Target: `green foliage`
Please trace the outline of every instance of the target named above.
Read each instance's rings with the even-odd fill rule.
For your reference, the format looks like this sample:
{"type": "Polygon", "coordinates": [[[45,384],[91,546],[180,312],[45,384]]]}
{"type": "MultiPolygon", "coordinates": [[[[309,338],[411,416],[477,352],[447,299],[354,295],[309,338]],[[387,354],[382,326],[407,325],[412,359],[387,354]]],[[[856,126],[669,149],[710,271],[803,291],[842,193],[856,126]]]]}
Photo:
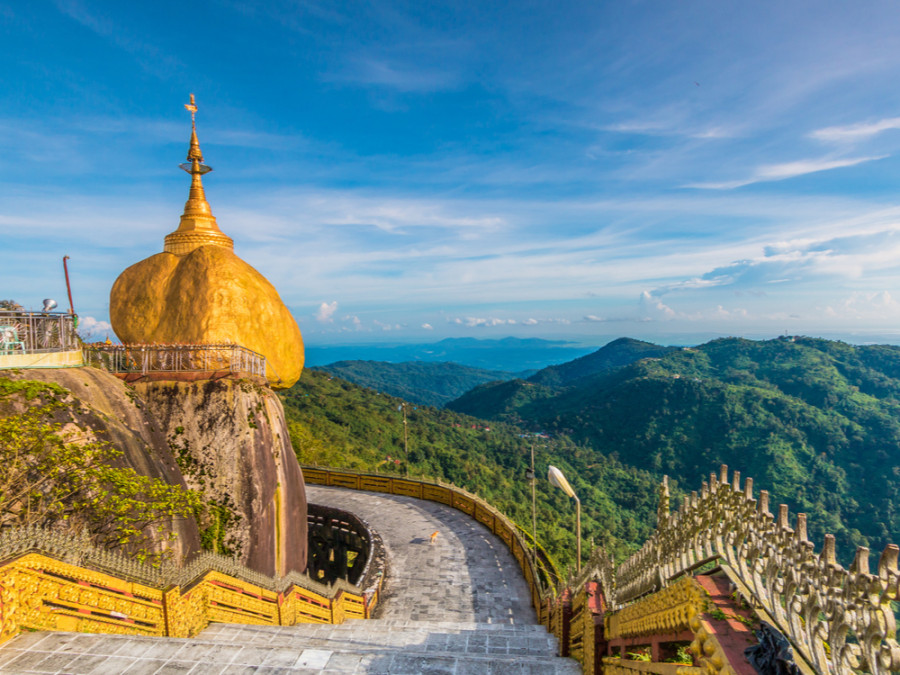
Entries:
{"type": "Polygon", "coordinates": [[[808,513],[811,538],[821,541],[825,532],[835,533],[842,557],[849,558],[855,545],[865,545],[879,551],[900,533],[900,366],[900,347],[852,345],[813,338],[784,338],[762,342],[731,338],[677,351],[571,382],[531,400],[495,386],[485,391],[475,390],[452,405],[455,409],[484,410],[486,417],[517,422],[532,428],[566,434],[595,453],[676,478],[683,487],[694,490],[721,462],[755,479],[756,488],[770,490],[773,504],[787,503],[793,512],[808,513]]]}
{"type": "MultiPolygon", "coordinates": [[[[530,462],[530,446],[535,446],[537,476],[538,540],[558,562],[574,566],[574,503],[545,479],[548,463],[557,466],[566,474],[582,500],[583,539],[586,543],[592,537],[619,556],[634,550],[651,533],[656,506],[656,479],[644,471],[597,454],[563,436],[545,440],[507,423],[491,423],[442,409],[408,406],[409,474],[440,479],[471,490],[497,507],[527,531],[531,531],[531,486],[524,473],[530,462]]],[[[366,389],[318,371],[306,370],[298,384],[281,394],[293,446],[301,463],[402,475],[407,467],[404,451],[401,400],[366,389]]]]}
{"type": "Polygon", "coordinates": [[[415,362],[393,363],[370,361],[340,361],[318,369],[359,385],[422,405],[441,406],[479,385],[487,382],[511,379],[514,375],[507,372],[481,369],[454,363],[438,362],[415,362]]]}
{"type": "Polygon", "coordinates": [[[200,525],[200,542],[203,549],[211,552],[231,556],[237,551],[226,543],[226,533],[229,526],[239,518],[227,503],[218,503],[214,501],[209,501],[204,508],[196,508],[195,515],[200,525]]]}
{"type": "Polygon", "coordinates": [[[54,417],[64,417],[69,405],[63,400],[67,390],[60,387],[32,381],[13,381],[0,377],[0,403],[10,410],[13,396],[20,395],[28,404],[20,411],[0,416],[0,528],[33,524],[71,529],[86,528],[96,543],[109,548],[122,548],[140,559],[158,560],[160,553],[152,552],[154,540],[160,541],[168,520],[189,517],[202,506],[197,494],[115,465],[122,453],[106,442],[94,439],[84,430],[71,423],[63,424],[54,417]]]}

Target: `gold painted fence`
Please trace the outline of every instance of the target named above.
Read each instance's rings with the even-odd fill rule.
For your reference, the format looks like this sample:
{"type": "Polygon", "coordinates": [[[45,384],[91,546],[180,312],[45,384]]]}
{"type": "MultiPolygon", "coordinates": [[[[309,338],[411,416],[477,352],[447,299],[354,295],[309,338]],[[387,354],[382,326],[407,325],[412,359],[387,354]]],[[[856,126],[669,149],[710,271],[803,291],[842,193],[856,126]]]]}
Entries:
{"type": "MultiPolygon", "coordinates": [[[[66,553],[65,540],[46,546],[21,546],[11,556],[8,536],[0,544],[4,561],[0,567],[0,645],[24,630],[51,630],[177,637],[193,637],[212,622],[283,626],[304,623],[337,624],[351,618],[369,618],[379,599],[381,576],[366,591],[339,580],[330,587],[294,572],[280,579],[263,576],[220,556],[204,554],[184,568],[157,569],[135,563],[95,549],[73,538],[66,553]]],[[[63,538],[41,531],[30,539],[50,540],[63,538]]]]}

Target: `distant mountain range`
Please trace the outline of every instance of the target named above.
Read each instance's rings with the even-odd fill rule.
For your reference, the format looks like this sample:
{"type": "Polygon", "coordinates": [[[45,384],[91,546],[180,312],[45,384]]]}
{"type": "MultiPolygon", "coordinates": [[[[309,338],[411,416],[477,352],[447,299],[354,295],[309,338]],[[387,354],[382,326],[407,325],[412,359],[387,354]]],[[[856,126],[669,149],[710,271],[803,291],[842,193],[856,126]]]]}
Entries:
{"type": "Polygon", "coordinates": [[[594,351],[597,347],[586,347],[572,342],[534,338],[522,339],[512,337],[496,340],[488,340],[469,338],[448,338],[435,343],[424,344],[364,345],[336,346],[306,346],[306,365],[310,367],[324,366],[340,361],[375,361],[398,363],[418,361],[427,362],[449,362],[486,370],[512,372],[535,370],[566,362],[594,351]]]}
{"type": "Polygon", "coordinates": [[[374,361],[340,361],[317,369],[362,386],[418,404],[440,407],[481,384],[489,382],[527,377],[536,372],[513,373],[480,369],[454,363],[438,362],[407,362],[398,364],[374,361]]]}
{"type": "Polygon", "coordinates": [[[785,337],[773,340],[719,339],[694,348],[668,348],[622,338],[579,360],[545,369],[526,379],[483,384],[445,406],[458,412],[566,435],[600,455],[613,457],[634,466],[676,478],[680,485],[693,490],[721,462],[756,479],[758,487],[772,491],[773,507],[788,502],[793,513],[804,512],[810,515],[810,532],[820,546],[823,532],[834,533],[846,556],[854,545],[866,545],[879,550],[887,543],[900,541],[900,346],[856,346],[821,339],[785,337]]]}

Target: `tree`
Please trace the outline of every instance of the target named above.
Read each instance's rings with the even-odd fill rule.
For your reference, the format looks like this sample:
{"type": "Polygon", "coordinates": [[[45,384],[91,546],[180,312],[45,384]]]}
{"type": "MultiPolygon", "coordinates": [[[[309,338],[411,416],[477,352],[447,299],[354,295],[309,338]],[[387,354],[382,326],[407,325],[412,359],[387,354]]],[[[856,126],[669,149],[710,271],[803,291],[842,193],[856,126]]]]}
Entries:
{"type": "Polygon", "coordinates": [[[121,548],[139,559],[157,561],[166,555],[154,543],[171,541],[175,534],[164,535],[169,519],[187,518],[204,509],[200,494],[138,473],[128,467],[116,467],[112,463],[123,454],[107,442],[90,437],[84,430],[70,424],[65,427],[54,420],[54,413],[66,406],[50,395],[54,390],[50,386],[34,382],[6,382],[0,390],[0,403],[16,390],[36,400],[22,411],[0,418],[0,528],[35,524],[73,531],[86,528],[96,544],[110,549],[121,548]]]}

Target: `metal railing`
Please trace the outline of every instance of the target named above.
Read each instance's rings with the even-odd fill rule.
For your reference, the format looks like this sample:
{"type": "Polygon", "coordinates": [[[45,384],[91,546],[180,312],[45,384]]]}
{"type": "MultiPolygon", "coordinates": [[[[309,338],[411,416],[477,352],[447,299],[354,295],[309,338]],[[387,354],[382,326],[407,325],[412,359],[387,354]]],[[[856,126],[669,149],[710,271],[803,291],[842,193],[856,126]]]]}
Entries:
{"type": "Polygon", "coordinates": [[[80,348],[80,342],[76,333],[76,315],[62,312],[33,312],[21,310],[0,310],[0,354],[28,354],[72,351],[80,348]]]}
{"type": "Polygon", "coordinates": [[[265,378],[266,374],[266,360],[263,355],[241,346],[232,344],[214,345],[171,345],[151,344],[147,345],[89,345],[84,350],[86,364],[115,373],[147,375],[153,373],[223,372],[248,374],[265,378]]]}

